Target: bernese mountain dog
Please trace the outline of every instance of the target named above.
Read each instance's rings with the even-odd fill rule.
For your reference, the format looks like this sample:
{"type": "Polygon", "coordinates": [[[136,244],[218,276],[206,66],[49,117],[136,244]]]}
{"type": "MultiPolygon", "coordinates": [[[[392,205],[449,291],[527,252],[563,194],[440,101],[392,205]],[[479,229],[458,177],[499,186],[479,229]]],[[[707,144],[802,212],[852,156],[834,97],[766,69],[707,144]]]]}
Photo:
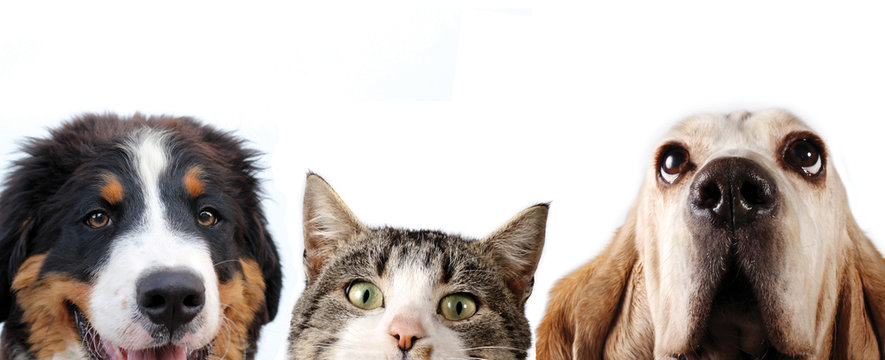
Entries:
{"type": "Polygon", "coordinates": [[[281,287],[281,272],[277,250],[269,234],[260,204],[255,151],[244,149],[242,140],[190,118],[103,115],[87,114],[69,121],[43,139],[29,139],[23,146],[24,156],[12,164],[0,200],[0,320],[5,321],[0,348],[0,359],[196,360],[201,359],[253,359],[260,328],[276,316],[281,287]]]}

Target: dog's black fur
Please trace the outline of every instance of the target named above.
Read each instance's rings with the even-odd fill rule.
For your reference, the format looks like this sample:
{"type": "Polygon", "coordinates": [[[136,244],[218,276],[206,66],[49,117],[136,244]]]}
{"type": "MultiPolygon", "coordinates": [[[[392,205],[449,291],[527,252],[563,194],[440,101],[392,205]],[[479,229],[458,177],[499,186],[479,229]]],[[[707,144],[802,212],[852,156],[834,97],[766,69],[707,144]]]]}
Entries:
{"type": "MultiPolygon", "coordinates": [[[[127,192],[128,199],[117,205],[101,204],[101,198],[88,189],[95,186],[100,173],[131,174],[131,162],[120,146],[136,129],[147,127],[164,131],[169,135],[170,168],[160,181],[164,202],[179,204],[169,208],[173,218],[193,219],[192,211],[203,205],[187,202],[179,181],[187,167],[197,165],[206,172],[206,194],[193,202],[210,202],[226,221],[213,229],[193,227],[192,220],[173,225],[179,230],[196,234],[208,242],[219,284],[224,284],[243,270],[237,261],[223,261],[232,258],[250,259],[258,263],[265,285],[264,301],[248,326],[250,346],[245,355],[246,359],[253,356],[261,327],[275,317],[281,290],[281,271],[277,250],[266,228],[266,221],[260,205],[260,189],[255,161],[257,153],[244,148],[242,140],[186,117],[147,117],[137,114],[130,118],[107,115],[85,114],[52,131],[48,138],[27,140],[22,149],[25,156],[12,164],[0,201],[0,321],[5,321],[0,358],[14,358],[25,352],[33,359],[39,350],[28,343],[30,331],[19,297],[11,288],[21,265],[32,256],[47,255],[38,276],[61,274],[86,284],[93,280],[94,272],[106,257],[115,237],[133,225],[143,205],[137,192],[127,192]],[[96,231],[83,225],[84,215],[97,206],[104,207],[115,221],[111,231],[96,231]]],[[[119,179],[125,189],[140,187],[136,177],[122,175],[119,179]]],[[[74,327],[74,323],[58,325],[74,327]]]]}

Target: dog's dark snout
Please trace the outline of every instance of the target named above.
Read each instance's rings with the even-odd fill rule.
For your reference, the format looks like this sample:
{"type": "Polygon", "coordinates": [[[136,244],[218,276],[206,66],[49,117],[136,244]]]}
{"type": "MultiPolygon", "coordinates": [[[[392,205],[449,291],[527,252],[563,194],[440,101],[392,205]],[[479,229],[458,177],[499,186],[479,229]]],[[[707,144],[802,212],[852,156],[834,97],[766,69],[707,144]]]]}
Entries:
{"type": "Polygon", "coordinates": [[[778,206],[778,196],[776,183],[764,169],[756,163],[748,159],[735,157],[729,157],[713,160],[698,172],[691,186],[689,199],[691,212],[694,217],[708,222],[716,227],[736,229],[773,216],[778,206]]]}
{"type": "Polygon", "coordinates": [[[181,326],[191,321],[203,308],[205,301],[205,289],[201,278],[196,274],[190,271],[178,270],[163,270],[153,272],[140,279],[137,284],[136,292],[138,307],[153,323],[167,327],[171,333],[181,326]]]}

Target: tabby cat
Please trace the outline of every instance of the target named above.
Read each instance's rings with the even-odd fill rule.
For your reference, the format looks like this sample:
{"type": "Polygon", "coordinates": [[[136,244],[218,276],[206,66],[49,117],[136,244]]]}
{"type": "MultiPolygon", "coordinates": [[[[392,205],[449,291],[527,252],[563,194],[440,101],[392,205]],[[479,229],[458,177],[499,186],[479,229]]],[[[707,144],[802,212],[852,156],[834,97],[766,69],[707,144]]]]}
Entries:
{"type": "Polygon", "coordinates": [[[289,356],[296,359],[525,359],[531,343],[531,333],[524,312],[524,305],[532,290],[533,278],[543,247],[548,207],[545,203],[528,208],[486,238],[474,240],[435,231],[366,227],[355,217],[332,188],[320,176],[309,174],[304,199],[304,215],[306,288],[294,308],[291,326],[289,356]]]}

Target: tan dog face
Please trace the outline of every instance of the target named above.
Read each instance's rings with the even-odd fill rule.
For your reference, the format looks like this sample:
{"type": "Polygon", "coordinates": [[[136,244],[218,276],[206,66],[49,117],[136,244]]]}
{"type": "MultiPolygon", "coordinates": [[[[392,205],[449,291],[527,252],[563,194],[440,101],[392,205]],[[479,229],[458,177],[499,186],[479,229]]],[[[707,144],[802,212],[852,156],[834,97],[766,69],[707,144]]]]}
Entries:
{"type": "Polygon", "coordinates": [[[730,341],[750,354],[772,346],[782,353],[814,353],[832,324],[832,316],[819,316],[835,312],[840,255],[850,242],[844,217],[834,215],[848,213],[843,185],[829,161],[824,143],[808,127],[787,112],[771,110],[755,113],[736,113],[728,115],[697,115],[679,124],[660,142],[656,156],[652,159],[636,207],[636,235],[639,260],[646,267],[645,283],[655,336],[655,355],[660,356],[691,353],[699,348],[720,346],[730,341]]]}
{"type": "Polygon", "coordinates": [[[537,358],[542,359],[790,359],[880,359],[885,350],[885,264],[883,258],[853,220],[844,189],[821,138],[793,116],[777,109],[750,114],[745,112],[726,115],[697,115],[682,122],[663,138],[650,158],[645,180],[631,212],[608,246],[595,258],[558,281],[552,289],[546,315],[538,328],[537,358]]]}

